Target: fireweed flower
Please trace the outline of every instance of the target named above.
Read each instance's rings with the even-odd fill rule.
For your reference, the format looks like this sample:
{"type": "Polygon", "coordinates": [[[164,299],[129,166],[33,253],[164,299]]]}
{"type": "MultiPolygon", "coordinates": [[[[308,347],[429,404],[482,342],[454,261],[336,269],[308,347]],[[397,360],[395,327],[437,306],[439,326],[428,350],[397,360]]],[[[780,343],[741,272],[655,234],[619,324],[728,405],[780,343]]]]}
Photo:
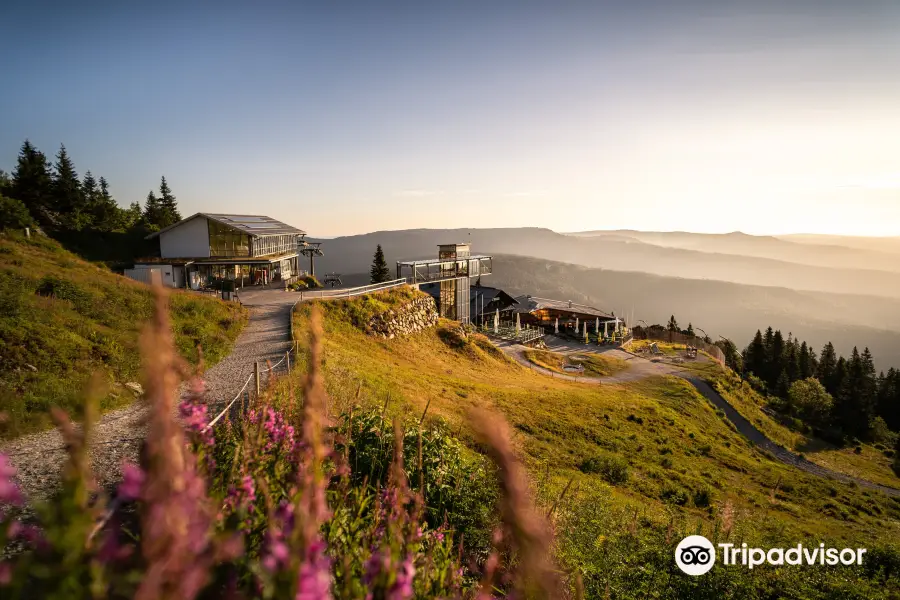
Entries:
{"type": "Polygon", "coordinates": [[[124,462],[121,469],[122,480],[118,487],[118,494],[124,500],[137,500],[141,498],[141,492],[146,477],[144,472],[137,466],[132,463],[124,462]]]}
{"type": "MultiPolygon", "coordinates": [[[[206,482],[198,471],[197,461],[186,442],[184,429],[174,417],[176,403],[175,394],[184,370],[175,352],[166,306],[166,292],[157,286],[155,316],[141,339],[147,397],[151,405],[143,464],[146,474],[141,490],[141,551],[146,564],[143,578],[135,596],[136,600],[152,600],[158,598],[177,598],[191,600],[197,596],[209,580],[211,566],[239,553],[240,549],[231,545],[227,547],[217,543],[212,536],[214,511],[206,491],[206,482]]],[[[203,412],[192,409],[188,415],[192,419],[203,412]]],[[[188,427],[197,427],[198,419],[189,421],[188,427]]]]}
{"type": "Polygon", "coordinates": [[[211,448],[215,441],[212,429],[207,427],[209,420],[208,407],[203,396],[205,388],[205,384],[201,378],[194,378],[191,384],[191,391],[182,398],[178,408],[184,428],[196,439],[205,446],[211,448]]]}
{"type": "Polygon", "coordinates": [[[19,489],[13,480],[13,478],[17,472],[16,468],[11,465],[6,455],[0,453],[0,504],[8,504],[18,506],[23,503],[23,498],[19,489]]]}

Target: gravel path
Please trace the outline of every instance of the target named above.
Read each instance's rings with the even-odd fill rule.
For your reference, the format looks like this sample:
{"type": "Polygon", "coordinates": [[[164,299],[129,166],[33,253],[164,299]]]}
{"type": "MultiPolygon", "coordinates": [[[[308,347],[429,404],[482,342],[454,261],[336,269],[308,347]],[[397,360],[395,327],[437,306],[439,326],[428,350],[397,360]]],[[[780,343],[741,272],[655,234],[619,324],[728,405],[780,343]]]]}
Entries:
{"type": "MultiPolygon", "coordinates": [[[[528,368],[557,379],[595,385],[633,381],[656,375],[673,375],[684,379],[715,406],[723,411],[728,419],[734,424],[738,432],[762,450],[768,452],[777,460],[819,477],[829,478],[848,483],[853,482],[865,488],[879,491],[889,496],[900,497],[900,489],[885,486],[828,469],[790,451],[771,440],[738,412],[730,403],[701,378],[680,366],[664,362],[654,362],[621,350],[609,349],[599,352],[628,362],[628,369],[609,377],[577,377],[557,373],[533,364],[524,357],[526,347],[505,341],[495,342],[504,352],[518,363],[528,368]]],[[[581,353],[598,353],[595,349],[548,336],[545,340],[548,350],[564,354],[581,353]]]]}
{"type": "MultiPolygon", "coordinates": [[[[240,334],[231,353],[206,373],[207,399],[211,406],[211,414],[216,414],[225,401],[233,398],[252,372],[256,361],[277,363],[290,347],[290,310],[297,296],[287,292],[271,290],[243,294],[240,301],[250,309],[250,321],[240,334]]],[[[93,471],[101,486],[107,487],[115,484],[120,478],[120,466],[124,460],[136,461],[140,443],[145,433],[144,421],[148,410],[143,401],[137,400],[128,407],[105,414],[96,425],[91,445],[91,455],[93,471]]],[[[45,499],[56,489],[60,470],[65,461],[65,452],[62,439],[58,431],[51,430],[21,437],[4,444],[0,449],[18,470],[16,480],[28,499],[45,499]]],[[[279,372],[286,367],[283,362],[275,371],[279,372]]]]}

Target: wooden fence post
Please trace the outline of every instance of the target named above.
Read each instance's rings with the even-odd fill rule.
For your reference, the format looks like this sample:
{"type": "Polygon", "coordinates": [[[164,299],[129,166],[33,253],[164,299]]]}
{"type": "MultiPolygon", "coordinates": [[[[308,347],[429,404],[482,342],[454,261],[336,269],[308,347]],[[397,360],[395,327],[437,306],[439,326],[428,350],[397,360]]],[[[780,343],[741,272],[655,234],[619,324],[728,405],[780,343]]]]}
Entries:
{"type": "Polygon", "coordinates": [[[285,359],[287,368],[287,372],[289,376],[291,372],[290,355],[290,351],[285,352],[285,359]]]}
{"type": "Polygon", "coordinates": [[[259,363],[257,360],[254,364],[254,377],[256,393],[256,397],[258,398],[260,394],[260,372],[259,363]]]}

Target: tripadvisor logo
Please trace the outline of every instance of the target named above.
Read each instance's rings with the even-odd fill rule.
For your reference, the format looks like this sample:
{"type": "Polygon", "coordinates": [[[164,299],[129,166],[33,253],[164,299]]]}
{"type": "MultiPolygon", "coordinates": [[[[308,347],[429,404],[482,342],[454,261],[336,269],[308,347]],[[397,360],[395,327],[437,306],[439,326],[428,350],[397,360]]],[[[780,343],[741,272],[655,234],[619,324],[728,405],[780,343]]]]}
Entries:
{"type": "Polygon", "coordinates": [[[681,570],[687,574],[695,576],[704,574],[712,568],[716,559],[716,554],[714,546],[709,540],[702,536],[698,535],[692,535],[683,539],[676,548],[675,555],[676,563],[681,570]]]}
{"type": "MultiPolygon", "coordinates": [[[[750,569],[764,564],[775,565],[861,565],[863,556],[868,550],[861,548],[846,548],[842,549],[826,548],[823,543],[816,547],[808,548],[800,544],[790,548],[772,548],[766,551],[761,548],[753,548],[744,543],[739,546],[729,543],[721,543],[717,545],[721,552],[722,563],[727,566],[744,566],[750,569]]],[[[709,571],[716,562],[716,549],[708,539],[699,535],[692,535],[683,539],[676,548],[675,553],[676,564],[684,573],[694,576],[701,575],[709,571]]]]}

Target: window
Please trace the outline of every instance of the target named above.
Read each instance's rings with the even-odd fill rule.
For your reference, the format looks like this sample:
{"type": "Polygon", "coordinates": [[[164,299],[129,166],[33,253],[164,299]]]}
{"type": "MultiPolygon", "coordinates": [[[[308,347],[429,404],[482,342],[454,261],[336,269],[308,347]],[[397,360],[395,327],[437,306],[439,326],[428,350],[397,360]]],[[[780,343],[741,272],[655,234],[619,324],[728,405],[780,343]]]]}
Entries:
{"type": "Polygon", "coordinates": [[[250,245],[249,236],[232,228],[209,219],[208,224],[210,251],[210,257],[239,257],[250,256],[250,245]]]}

